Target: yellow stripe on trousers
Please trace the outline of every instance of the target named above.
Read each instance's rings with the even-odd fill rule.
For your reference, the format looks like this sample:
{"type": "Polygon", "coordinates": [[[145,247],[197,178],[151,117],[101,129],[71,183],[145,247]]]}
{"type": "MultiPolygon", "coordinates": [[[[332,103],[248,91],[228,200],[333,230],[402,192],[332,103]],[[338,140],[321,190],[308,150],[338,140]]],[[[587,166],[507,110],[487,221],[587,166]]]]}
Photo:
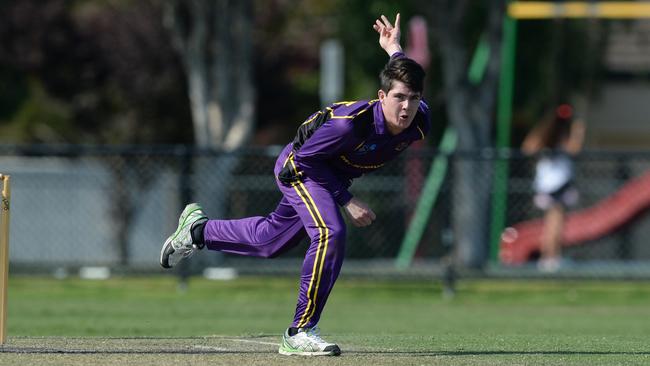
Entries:
{"type": "Polygon", "coordinates": [[[309,321],[315,312],[317,295],[328,245],[329,230],[326,225],[313,199],[302,182],[297,182],[292,185],[306,206],[319,231],[319,242],[313,268],[310,282],[307,294],[308,299],[308,303],[302,316],[297,326],[299,328],[304,327],[309,321]]]}

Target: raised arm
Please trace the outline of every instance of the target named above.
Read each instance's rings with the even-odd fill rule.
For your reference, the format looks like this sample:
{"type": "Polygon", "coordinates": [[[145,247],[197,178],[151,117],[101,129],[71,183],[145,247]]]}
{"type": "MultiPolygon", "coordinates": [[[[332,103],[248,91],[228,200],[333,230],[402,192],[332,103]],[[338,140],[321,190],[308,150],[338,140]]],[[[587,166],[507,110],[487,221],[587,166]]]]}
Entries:
{"type": "Polygon", "coordinates": [[[379,34],[379,44],[388,54],[390,56],[397,52],[402,52],[402,48],[400,44],[400,15],[399,12],[396,16],[394,27],[384,15],[381,15],[380,19],[377,19],[373,25],[373,27],[379,34]]]}
{"type": "Polygon", "coordinates": [[[566,145],[566,149],[569,154],[577,155],[581,151],[584,141],[586,127],[585,122],[581,119],[575,119],[571,127],[570,135],[566,145]]]}
{"type": "Polygon", "coordinates": [[[540,134],[540,126],[535,126],[526,136],[522,144],[521,150],[524,154],[529,155],[533,155],[539,152],[543,147],[543,146],[540,134]]]}

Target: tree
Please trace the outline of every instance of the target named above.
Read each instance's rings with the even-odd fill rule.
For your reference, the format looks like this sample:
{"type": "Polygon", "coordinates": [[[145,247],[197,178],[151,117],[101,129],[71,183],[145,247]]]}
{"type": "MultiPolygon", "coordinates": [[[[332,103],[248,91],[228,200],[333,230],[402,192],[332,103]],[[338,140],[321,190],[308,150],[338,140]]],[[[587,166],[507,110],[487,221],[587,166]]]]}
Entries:
{"type": "MultiPolygon", "coordinates": [[[[188,93],[194,129],[194,142],[197,147],[225,151],[230,151],[240,147],[248,141],[253,132],[255,108],[255,97],[252,72],[252,33],[253,11],[251,0],[167,0],[164,4],[164,21],[182,61],[188,87],[188,93]]],[[[200,201],[212,217],[221,217],[225,215],[230,179],[240,160],[237,155],[226,153],[215,159],[189,161],[181,177],[182,184],[186,186],[179,200],[182,205],[192,201],[200,201]],[[209,181],[208,185],[197,187],[191,185],[191,176],[197,181],[209,181]],[[218,172],[219,179],[200,175],[209,171],[218,172]]],[[[182,267],[183,273],[188,267],[182,267]]]]}
{"type": "Polygon", "coordinates": [[[252,45],[251,41],[252,5],[250,0],[191,0],[187,1],[171,0],[165,3],[165,23],[170,31],[174,44],[180,54],[187,79],[194,130],[195,142],[198,146],[231,149],[241,146],[251,134],[253,128],[255,97],[252,82],[252,45]]]}
{"type": "MultiPolygon", "coordinates": [[[[2,127],[4,136],[10,136],[14,142],[109,144],[151,144],[189,141],[189,129],[178,128],[189,118],[189,110],[182,101],[184,86],[179,65],[166,37],[159,8],[153,2],[93,2],[73,3],[62,0],[53,0],[46,3],[30,0],[0,3],[1,13],[5,15],[0,25],[0,77],[11,74],[12,88],[5,95],[12,96],[11,105],[0,105],[0,118],[7,121],[2,127]]],[[[139,168],[137,160],[121,155],[101,160],[114,178],[110,208],[116,253],[122,264],[129,264],[129,239],[133,220],[145,191],[155,177],[153,172],[139,168]]]]}
{"type": "Polygon", "coordinates": [[[9,96],[11,105],[0,104],[0,117],[3,121],[3,136],[9,136],[13,142],[78,143],[119,144],[183,143],[191,140],[191,129],[181,129],[182,123],[189,120],[189,108],[182,102],[185,89],[180,66],[163,27],[159,7],[150,1],[133,3],[124,1],[71,3],[61,0],[52,0],[46,4],[31,0],[16,2],[0,3],[0,9],[5,16],[0,26],[0,84],[12,85],[0,93],[0,97],[9,96]]]}
{"type": "MultiPolygon", "coordinates": [[[[491,140],[496,91],[498,82],[500,61],[501,31],[505,7],[504,1],[490,1],[483,4],[484,9],[478,9],[484,18],[481,30],[468,27],[468,13],[471,1],[465,0],[435,0],[433,9],[434,32],[439,42],[448,117],[451,124],[457,131],[459,138],[458,147],[459,151],[475,151],[493,147],[491,140]],[[480,34],[484,35],[491,51],[486,71],[482,80],[473,86],[468,79],[468,68],[472,51],[471,45],[475,44],[480,34]]],[[[477,267],[484,263],[487,253],[490,193],[492,173],[490,167],[483,161],[478,161],[471,158],[457,159],[454,168],[455,187],[452,200],[454,209],[452,221],[458,260],[462,265],[477,267]]],[[[472,15],[476,16],[477,9],[472,9],[472,15]]]]}

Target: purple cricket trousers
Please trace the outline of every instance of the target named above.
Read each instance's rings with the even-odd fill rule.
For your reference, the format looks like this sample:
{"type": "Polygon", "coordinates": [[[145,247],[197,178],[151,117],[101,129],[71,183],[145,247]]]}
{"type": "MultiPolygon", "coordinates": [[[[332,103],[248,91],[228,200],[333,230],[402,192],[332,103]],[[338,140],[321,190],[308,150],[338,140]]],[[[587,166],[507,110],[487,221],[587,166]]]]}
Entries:
{"type": "MultiPolygon", "coordinates": [[[[345,250],[346,227],[338,206],[330,192],[308,178],[287,187],[275,179],[283,196],[276,209],[265,217],[253,217],[231,220],[209,220],[204,227],[204,238],[207,249],[248,256],[274,257],[296,246],[306,234],[310,239],[310,245],[303,262],[298,299],[292,327],[312,327],[317,324],[324,306],[341,269],[345,250]]],[[[291,150],[291,143],[284,149],[277,159],[274,171],[277,176],[291,150]]]]}

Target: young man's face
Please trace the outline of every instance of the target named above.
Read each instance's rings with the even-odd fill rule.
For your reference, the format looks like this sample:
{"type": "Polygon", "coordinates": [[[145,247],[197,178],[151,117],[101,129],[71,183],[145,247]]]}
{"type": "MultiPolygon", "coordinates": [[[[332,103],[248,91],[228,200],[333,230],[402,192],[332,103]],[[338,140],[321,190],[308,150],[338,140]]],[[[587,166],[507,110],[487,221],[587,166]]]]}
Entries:
{"type": "Polygon", "coordinates": [[[393,81],[392,87],[387,93],[380,89],[378,95],[383,111],[388,131],[393,135],[398,134],[408,128],[412,122],[416,114],[421,98],[421,93],[412,91],[407,85],[400,81],[393,81]]]}

